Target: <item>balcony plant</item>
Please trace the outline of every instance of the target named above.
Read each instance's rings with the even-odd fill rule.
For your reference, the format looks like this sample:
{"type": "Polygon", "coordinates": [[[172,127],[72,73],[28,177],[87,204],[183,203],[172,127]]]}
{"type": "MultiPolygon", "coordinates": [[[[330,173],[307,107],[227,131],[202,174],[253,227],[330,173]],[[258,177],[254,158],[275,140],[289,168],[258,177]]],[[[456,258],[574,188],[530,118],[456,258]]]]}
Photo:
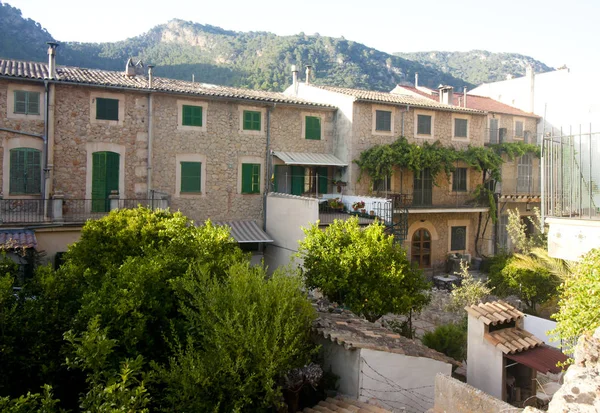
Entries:
{"type": "Polygon", "coordinates": [[[354,211],[357,211],[365,208],[365,202],[361,200],[362,201],[357,201],[352,204],[352,207],[354,211]]]}
{"type": "Polygon", "coordinates": [[[340,198],[332,198],[328,200],[328,205],[330,209],[337,210],[343,210],[344,206],[345,205],[341,202],[340,198]]]}

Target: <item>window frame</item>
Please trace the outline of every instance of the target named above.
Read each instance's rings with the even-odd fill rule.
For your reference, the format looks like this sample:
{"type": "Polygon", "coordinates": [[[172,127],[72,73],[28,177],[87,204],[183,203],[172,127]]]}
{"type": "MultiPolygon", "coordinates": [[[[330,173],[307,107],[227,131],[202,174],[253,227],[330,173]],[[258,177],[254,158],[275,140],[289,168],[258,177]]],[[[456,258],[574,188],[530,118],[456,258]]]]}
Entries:
{"type": "Polygon", "coordinates": [[[414,123],[415,121],[414,130],[414,135],[417,137],[427,139],[433,139],[435,135],[434,125],[435,123],[435,113],[430,111],[415,111],[415,116],[414,123]],[[429,133],[421,133],[419,130],[419,118],[422,116],[429,117],[430,121],[429,126],[429,133]]]}
{"type": "Polygon", "coordinates": [[[375,130],[378,132],[392,132],[392,111],[376,109],[375,112],[375,130]],[[388,117],[386,120],[383,116],[383,115],[387,115],[388,117]],[[379,119],[382,115],[383,118],[379,119]]]}
{"type": "Polygon", "coordinates": [[[465,117],[453,116],[453,139],[462,140],[468,140],[469,138],[469,118],[465,117]],[[464,129],[464,136],[460,135],[457,134],[457,123],[460,122],[465,122],[464,129]]]}
{"type": "Polygon", "coordinates": [[[262,112],[260,111],[246,109],[242,111],[243,115],[242,124],[242,129],[245,131],[260,132],[262,129],[262,112]],[[254,119],[247,119],[247,115],[258,115],[258,120],[254,119]],[[258,122],[258,128],[256,128],[256,122],[258,122]],[[248,125],[251,127],[246,127],[248,125]]]}
{"type": "Polygon", "coordinates": [[[322,119],[320,116],[310,115],[304,115],[304,138],[307,140],[322,140],[322,119]],[[318,138],[316,135],[312,135],[308,132],[311,131],[314,133],[314,131],[316,128],[314,125],[309,128],[309,119],[318,121],[318,138]]]}
{"type": "Polygon", "coordinates": [[[40,100],[41,92],[37,91],[18,89],[13,90],[13,104],[13,114],[18,115],[31,115],[36,116],[41,115],[41,105],[40,100]],[[24,102],[25,107],[23,111],[17,111],[17,105],[19,104],[19,100],[17,98],[17,93],[23,93],[25,98],[23,104],[24,102]],[[37,98],[33,100],[35,100],[37,107],[37,111],[31,111],[30,105],[32,101],[31,96],[33,95],[37,95],[37,98]]]}
{"type": "Polygon", "coordinates": [[[457,167],[452,174],[452,179],[451,192],[468,192],[468,175],[469,175],[467,167],[457,167]],[[464,170],[464,178],[459,176],[457,181],[457,173],[460,172],[462,173],[464,170]],[[458,186],[462,181],[463,185],[458,186]]]}
{"type": "Polygon", "coordinates": [[[415,230],[411,236],[410,241],[410,260],[411,264],[418,262],[418,268],[431,268],[432,264],[433,237],[431,233],[428,229],[423,227],[420,227],[415,230]],[[423,264],[423,260],[424,256],[428,258],[428,264],[423,264]],[[426,243],[429,243],[428,253],[426,250],[426,243]],[[426,239],[425,234],[429,234],[429,239],[426,239]],[[418,253],[415,251],[415,247],[419,248],[418,253]],[[418,261],[414,259],[418,257],[418,261]],[[418,239],[414,238],[418,237],[418,239]]]}
{"type": "MultiPolygon", "coordinates": [[[[30,84],[20,83],[8,83],[6,91],[6,118],[10,119],[29,120],[37,120],[44,121],[45,105],[45,94],[44,87],[30,84]],[[17,91],[31,92],[38,93],[40,97],[38,102],[39,106],[39,114],[31,114],[15,113],[15,92],[17,91]]],[[[23,144],[18,146],[24,146],[23,144]]]]}
{"type": "MultiPolygon", "coordinates": [[[[42,186],[42,164],[42,151],[38,149],[29,147],[16,147],[8,150],[9,168],[8,174],[9,196],[20,195],[40,195],[42,186]],[[13,176],[13,169],[17,169],[17,165],[13,166],[13,154],[18,154],[19,153],[23,153],[23,164],[22,169],[25,174],[29,168],[28,161],[28,154],[35,154],[38,156],[37,167],[35,163],[30,167],[35,169],[34,170],[31,177],[25,176],[22,191],[14,186],[18,186],[19,180],[23,178],[19,176],[13,176]],[[33,190],[28,190],[27,182],[31,179],[33,190]],[[34,187],[37,183],[38,187],[34,187]]],[[[20,173],[16,171],[14,173],[20,173]]]]}
{"type": "Polygon", "coordinates": [[[105,121],[120,122],[120,102],[118,98],[108,97],[96,97],[96,109],[95,118],[96,120],[105,121]],[[111,111],[113,113],[108,113],[109,108],[105,107],[101,107],[100,103],[103,103],[105,105],[109,103],[113,103],[116,102],[116,112],[114,106],[111,111]],[[99,117],[102,109],[107,113],[101,114],[107,117],[99,117]],[[116,118],[108,117],[110,115],[115,115],[116,113],[116,118]]]}
{"type": "Polygon", "coordinates": [[[198,161],[179,161],[180,173],[179,194],[185,195],[186,194],[202,194],[202,162],[198,161]],[[184,189],[184,178],[193,178],[197,179],[197,182],[193,182],[198,186],[198,190],[190,190],[184,189]],[[197,175],[193,175],[185,176],[184,171],[184,166],[192,166],[192,165],[196,166],[197,165],[199,169],[197,175]]]}
{"type": "Polygon", "coordinates": [[[242,162],[241,165],[241,194],[249,195],[252,194],[261,194],[261,172],[262,166],[260,163],[242,162]],[[250,182],[250,189],[247,188],[246,173],[251,173],[250,182]]]}
{"type": "Polygon", "coordinates": [[[513,128],[514,136],[513,134],[514,139],[523,140],[524,140],[525,136],[525,120],[521,118],[515,118],[513,121],[513,128]],[[519,135],[517,132],[517,125],[520,124],[521,126],[521,130],[519,135]]]}
{"type": "Polygon", "coordinates": [[[463,224],[461,225],[451,225],[450,228],[450,241],[449,239],[450,246],[449,250],[450,252],[457,251],[467,251],[468,230],[468,226],[463,224]],[[463,229],[464,231],[463,248],[454,248],[455,246],[455,240],[454,238],[455,234],[455,230],[460,230],[458,229],[463,229]]]}
{"type": "Polygon", "coordinates": [[[181,107],[181,125],[183,126],[197,128],[202,128],[204,124],[204,108],[200,105],[183,104],[181,107]],[[197,113],[188,113],[186,117],[186,109],[190,112],[195,112],[197,113]],[[197,123],[199,119],[199,124],[197,123]],[[199,114],[197,111],[199,110],[199,114]]]}

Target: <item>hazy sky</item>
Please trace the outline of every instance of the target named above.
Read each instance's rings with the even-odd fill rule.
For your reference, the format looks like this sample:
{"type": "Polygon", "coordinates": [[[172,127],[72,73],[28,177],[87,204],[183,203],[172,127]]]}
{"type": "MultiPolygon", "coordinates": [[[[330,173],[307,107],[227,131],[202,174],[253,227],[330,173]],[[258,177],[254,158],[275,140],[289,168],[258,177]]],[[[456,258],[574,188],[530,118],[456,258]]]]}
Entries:
{"type": "Polygon", "coordinates": [[[105,0],[101,2],[89,2],[85,0],[10,0],[4,2],[21,9],[24,17],[36,20],[60,41],[100,42],[121,40],[144,33],[154,26],[178,18],[238,31],[267,31],[282,35],[296,34],[300,32],[346,38],[389,53],[433,50],[462,51],[484,49],[496,52],[513,52],[529,55],[551,66],[557,67],[566,64],[572,68],[588,72],[597,71],[600,66],[600,0],[510,0],[490,2],[483,0],[381,0],[372,2],[352,0],[249,1],[229,0],[170,0],[166,2],[129,0],[105,0]]]}

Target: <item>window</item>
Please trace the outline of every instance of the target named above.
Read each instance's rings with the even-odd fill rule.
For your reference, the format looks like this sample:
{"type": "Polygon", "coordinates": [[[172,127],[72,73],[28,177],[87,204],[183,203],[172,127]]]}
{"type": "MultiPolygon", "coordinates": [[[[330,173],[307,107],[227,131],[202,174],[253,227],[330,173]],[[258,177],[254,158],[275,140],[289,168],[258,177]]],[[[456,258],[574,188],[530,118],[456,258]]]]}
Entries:
{"type": "Polygon", "coordinates": [[[467,168],[456,168],[453,174],[452,187],[452,191],[463,192],[467,191],[467,168]]]}
{"type": "Polygon", "coordinates": [[[386,176],[382,179],[373,180],[373,191],[376,193],[387,192],[391,190],[391,174],[386,176]]]}
{"type": "Polygon", "coordinates": [[[92,155],[92,212],[106,212],[110,210],[110,203],[109,196],[111,192],[119,190],[119,172],[120,156],[118,153],[105,151],[107,152],[94,152],[92,155]]]}
{"type": "Polygon", "coordinates": [[[414,173],[413,190],[413,206],[432,206],[432,199],[433,181],[431,173],[429,169],[425,169],[414,173]]]}
{"type": "Polygon", "coordinates": [[[519,158],[518,162],[517,171],[517,193],[530,193],[534,189],[532,185],[533,177],[532,159],[532,155],[524,155],[519,158]]]}
{"type": "Polygon", "coordinates": [[[182,126],[196,126],[201,127],[203,126],[202,111],[202,106],[182,105],[182,126]]]}
{"type": "Polygon", "coordinates": [[[201,162],[181,162],[181,180],[180,193],[201,193],[201,162]]]}
{"type": "Polygon", "coordinates": [[[10,194],[37,194],[41,193],[41,151],[30,148],[19,148],[10,150],[10,179],[9,190],[10,194]]]}
{"type": "Polygon", "coordinates": [[[417,115],[417,134],[420,135],[431,135],[431,128],[432,116],[428,115],[417,115]]]}
{"type": "Polygon", "coordinates": [[[466,226],[452,226],[451,229],[451,251],[462,251],[466,250],[466,226]]]}
{"type": "Polygon", "coordinates": [[[412,238],[411,243],[411,262],[420,268],[426,268],[431,266],[431,235],[427,229],[422,228],[415,231],[412,238]]]}
{"type": "Polygon", "coordinates": [[[508,233],[507,229],[508,225],[508,215],[504,214],[500,216],[498,222],[498,244],[499,248],[505,252],[509,250],[510,246],[509,242],[510,242],[508,233]]]}
{"type": "Polygon", "coordinates": [[[243,130],[261,131],[261,111],[253,111],[243,110],[243,130]]]}
{"type": "Polygon", "coordinates": [[[119,107],[119,99],[101,98],[96,98],[96,119],[103,120],[113,120],[118,121],[119,107]]]}
{"type": "Polygon", "coordinates": [[[467,138],[468,136],[468,120],[466,119],[455,118],[454,121],[454,137],[459,138],[467,138]]]}
{"type": "Polygon", "coordinates": [[[493,144],[495,144],[499,143],[499,120],[494,118],[489,120],[489,142],[493,144]]]}
{"type": "Polygon", "coordinates": [[[244,163],[242,166],[242,188],[241,192],[244,194],[255,194],[260,193],[260,164],[255,164],[244,163]]]}
{"type": "Polygon", "coordinates": [[[27,114],[40,115],[40,93],[38,92],[15,90],[14,93],[14,114],[27,114]]]}
{"type": "Polygon", "coordinates": [[[313,116],[305,116],[305,139],[317,140],[321,140],[321,118],[313,116]]]}
{"type": "Polygon", "coordinates": [[[522,138],[524,135],[524,126],[523,121],[515,121],[515,137],[522,138]]]}
{"type": "Polygon", "coordinates": [[[391,131],[391,117],[392,113],[389,111],[376,110],[376,128],[374,128],[378,131],[391,131]]]}

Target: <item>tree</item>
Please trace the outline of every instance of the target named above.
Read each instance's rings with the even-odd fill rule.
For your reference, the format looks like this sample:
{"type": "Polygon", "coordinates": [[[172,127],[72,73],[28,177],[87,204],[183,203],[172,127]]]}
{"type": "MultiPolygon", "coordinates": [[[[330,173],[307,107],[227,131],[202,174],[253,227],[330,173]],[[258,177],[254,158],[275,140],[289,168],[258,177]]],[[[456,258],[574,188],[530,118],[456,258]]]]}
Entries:
{"type": "Polygon", "coordinates": [[[177,295],[184,304],[181,311],[186,321],[188,333],[183,342],[176,340],[171,344],[172,355],[167,366],[158,368],[160,376],[166,385],[165,410],[171,412],[239,412],[243,411],[264,412],[273,411],[273,407],[281,407],[283,377],[292,369],[307,365],[315,348],[310,339],[310,328],[315,316],[315,312],[302,289],[302,282],[298,274],[278,270],[270,279],[262,267],[251,267],[247,264],[236,264],[228,270],[227,282],[216,279],[201,266],[191,267],[186,276],[175,281],[177,295]]]}
{"type": "Polygon", "coordinates": [[[560,284],[560,279],[546,268],[533,260],[530,265],[523,266],[523,261],[516,257],[511,257],[507,262],[507,264],[502,271],[503,282],[508,286],[509,290],[514,291],[527,305],[535,314],[537,304],[545,302],[556,295],[558,287],[560,284]]]}
{"type": "Polygon", "coordinates": [[[593,249],[584,256],[573,268],[572,274],[566,278],[560,288],[559,312],[553,316],[557,321],[557,325],[553,333],[566,343],[567,349],[572,348],[580,335],[593,331],[600,326],[600,249],[593,249]]]}
{"type": "Polygon", "coordinates": [[[462,281],[460,286],[454,288],[451,292],[452,301],[451,302],[448,309],[452,311],[464,312],[464,308],[473,305],[480,303],[486,297],[490,295],[492,288],[488,287],[488,281],[482,281],[474,278],[468,270],[468,264],[462,261],[461,262],[461,269],[460,276],[462,281]]]}
{"type": "Polygon", "coordinates": [[[303,260],[305,283],[308,288],[319,288],[326,297],[373,321],[387,313],[406,314],[419,310],[430,300],[427,292],[429,286],[417,269],[412,268],[403,249],[395,243],[393,237],[385,234],[383,225],[379,223],[372,224],[363,229],[359,226],[357,217],[345,221],[337,220],[322,231],[316,223],[304,231],[307,237],[300,242],[299,255],[303,260]]]}

